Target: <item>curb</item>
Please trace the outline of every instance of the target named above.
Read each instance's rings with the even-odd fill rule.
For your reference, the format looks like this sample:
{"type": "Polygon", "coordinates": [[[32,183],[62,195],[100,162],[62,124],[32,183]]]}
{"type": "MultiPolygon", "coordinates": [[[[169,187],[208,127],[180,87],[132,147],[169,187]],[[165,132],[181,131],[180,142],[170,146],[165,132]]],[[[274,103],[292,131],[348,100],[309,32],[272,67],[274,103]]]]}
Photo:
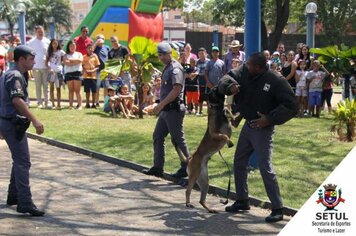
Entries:
{"type": "MultiPolygon", "coordinates": [[[[65,149],[91,157],[100,160],[116,165],[123,167],[140,172],[144,169],[147,169],[147,167],[142,165],[137,164],[129,161],[99,153],[94,151],[82,148],[66,143],[58,141],[31,133],[27,132],[27,137],[50,145],[65,149]]],[[[222,188],[211,185],[209,185],[209,189],[208,193],[218,196],[222,198],[227,198],[227,190],[222,188]]],[[[255,206],[266,209],[271,209],[271,203],[254,197],[250,196],[250,203],[255,206]]],[[[167,173],[164,173],[162,178],[180,185],[184,185],[185,183],[173,177],[167,173]]],[[[293,208],[288,207],[284,207],[283,211],[285,215],[292,216],[296,214],[298,210],[293,208]]],[[[237,198],[236,193],[230,191],[229,198],[231,200],[236,200],[237,198]]],[[[197,185],[193,188],[198,190],[197,185]]]]}

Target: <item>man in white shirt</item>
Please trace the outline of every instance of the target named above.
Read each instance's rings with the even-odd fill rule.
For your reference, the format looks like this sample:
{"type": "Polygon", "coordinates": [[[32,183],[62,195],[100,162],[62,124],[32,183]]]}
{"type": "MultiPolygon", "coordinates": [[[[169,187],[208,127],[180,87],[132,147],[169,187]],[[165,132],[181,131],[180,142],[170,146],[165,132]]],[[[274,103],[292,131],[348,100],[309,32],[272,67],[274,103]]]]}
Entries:
{"type": "Polygon", "coordinates": [[[43,89],[44,100],[45,104],[45,108],[49,108],[48,105],[48,79],[47,81],[48,73],[48,67],[46,63],[47,50],[50,44],[50,40],[44,37],[44,30],[42,26],[36,26],[35,29],[36,34],[36,38],[29,41],[28,46],[32,48],[36,53],[35,60],[35,64],[33,68],[33,75],[35,79],[36,91],[37,102],[38,108],[43,108],[42,92],[41,90],[43,89]]]}

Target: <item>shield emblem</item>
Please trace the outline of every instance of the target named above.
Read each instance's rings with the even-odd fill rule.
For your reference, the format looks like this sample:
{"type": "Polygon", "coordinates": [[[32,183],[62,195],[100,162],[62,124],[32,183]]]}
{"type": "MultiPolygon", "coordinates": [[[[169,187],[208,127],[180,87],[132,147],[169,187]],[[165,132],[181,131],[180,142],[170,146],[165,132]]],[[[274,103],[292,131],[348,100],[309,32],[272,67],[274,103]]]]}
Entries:
{"type": "Polygon", "coordinates": [[[324,198],[325,202],[327,202],[329,204],[333,204],[337,199],[337,192],[334,190],[326,190],[324,193],[324,198]]]}

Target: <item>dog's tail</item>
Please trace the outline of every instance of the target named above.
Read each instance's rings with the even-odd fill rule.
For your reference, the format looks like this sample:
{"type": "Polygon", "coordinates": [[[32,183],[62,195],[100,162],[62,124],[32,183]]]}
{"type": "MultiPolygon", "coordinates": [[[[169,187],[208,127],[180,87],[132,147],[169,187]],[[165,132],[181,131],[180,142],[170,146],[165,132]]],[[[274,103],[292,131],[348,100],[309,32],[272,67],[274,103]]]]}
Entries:
{"type": "Polygon", "coordinates": [[[184,163],[188,163],[189,159],[190,158],[185,157],[185,156],[180,148],[176,145],[174,145],[175,148],[181,162],[184,163]]]}

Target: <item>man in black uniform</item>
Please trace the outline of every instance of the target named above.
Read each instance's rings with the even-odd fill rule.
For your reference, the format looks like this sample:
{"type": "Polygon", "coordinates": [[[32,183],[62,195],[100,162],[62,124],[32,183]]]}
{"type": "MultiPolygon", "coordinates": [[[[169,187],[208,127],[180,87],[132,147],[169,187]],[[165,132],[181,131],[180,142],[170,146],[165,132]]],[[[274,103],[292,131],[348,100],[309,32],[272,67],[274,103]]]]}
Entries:
{"type": "Polygon", "coordinates": [[[45,213],[39,210],[32,201],[32,197],[29,182],[29,170],[31,165],[27,137],[25,132],[31,121],[38,135],[44,133],[44,126],[30,111],[27,105],[26,101],[28,97],[27,88],[27,84],[23,74],[32,69],[34,64],[35,52],[27,46],[21,45],[14,49],[14,55],[15,67],[6,72],[0,80],[0,132],[7,143],[11,152],[13,162],[7,200],[7,205],[17,205],[17,212],[24,213],[29,213],[33,216],[41,216],[45,213]]]}
{"type": "Polygon", "coordinates": [[[250,209],[248,191],[247,180],[248,170],[247,170],[249,158],[254,151],[258,160],[259,169],[264,183],[265,189],[272,205],[272,213],[266,218],[266,222],[275,222],[283,219],[283,205],[276,176],[272,164],[272,157],[274,126],[283,124],[292,118],[297,114],[298,108],[295,96],[291,88],[284,77],[280,77],[271,71],[266,66],[266,59],[262,53],[255,53],[250,56],[246,64],[237,69],[230,71],[222,80],[234,79],[240,84],[240,92],[234,96],[237,109],[246,121],[241,131],[235,153],[234,160],[234,172],[237,201],[232,205],[225,208],[226,212],[236,212],[250,209]]]}
{"type": "MultiPolygon", "coordinates": [[[[154,109],[155,114],[159,115],[153,135],[154,147],[154,164],[152,168],[142,171],[146,174],[161,177],[163,174],[163,169],[165,158],[165,138],[169,133],[171,136],[171,140],[181,158],[189,159],[189,151],[185,140],[183,128],[183,121],[185,113],[185,108],[183,102],[183,96],[184,80],[183,69],[180,63],[173,59],[171,54],[172,50],[168,43],[162,42],[157,47],[159,59],[166,65],[162,73],[162,83],[160,93],[160,102],[154,109]]],[[[182,178],[187,176],[186,167],[187,166],[186,162],[181,162],[181,168],[172,176],[178,178],[182,178]]]]}

